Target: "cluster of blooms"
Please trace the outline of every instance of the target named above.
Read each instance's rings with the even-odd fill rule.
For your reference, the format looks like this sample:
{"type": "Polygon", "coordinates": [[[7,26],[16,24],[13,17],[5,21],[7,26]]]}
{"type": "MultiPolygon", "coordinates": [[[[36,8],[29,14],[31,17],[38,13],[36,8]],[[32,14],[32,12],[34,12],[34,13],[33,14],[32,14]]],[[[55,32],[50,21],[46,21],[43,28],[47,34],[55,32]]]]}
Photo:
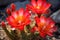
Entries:
{"type": "Polygon", "coordinates": [[[36,0],[31,0],[31,4],[27,4],[26,9],[25,10],[22,8],[19,9],[19,10],[16,10],[16,5],[15,4],[11,4],[10,8],[7,8],[6,12],[10,15],[7,17],[7,20],[8,22],[11,25],[11,27],[19,29],[20,30],[23,31],[25,26],[26,27],[26,25],[30,25],[31,21],[30,17],[31,17],[31,14],[36,13],[38,15],[40,14],[40,17],[37,16],[34,19],[36,23],[35,24],[37,24],[31,29],[31,32],[35,32],[37,30],[39,33],[41,37],[45,37],[46,35],[53,36],[53,32],[55,32],[56,31],[55,22],[52,20],[52,18],[49,17],[43,16],[43,14],[45,14],[46,11],[49,9],[49,7],[52,5],[50,3],[46,2],[46,0],[38,0],[36,1],[36,0]],[[33,12],[33,13],[29,13],[29,11],[33,12]],[[42,15],[42,16],[41,16],[42,15]]]}

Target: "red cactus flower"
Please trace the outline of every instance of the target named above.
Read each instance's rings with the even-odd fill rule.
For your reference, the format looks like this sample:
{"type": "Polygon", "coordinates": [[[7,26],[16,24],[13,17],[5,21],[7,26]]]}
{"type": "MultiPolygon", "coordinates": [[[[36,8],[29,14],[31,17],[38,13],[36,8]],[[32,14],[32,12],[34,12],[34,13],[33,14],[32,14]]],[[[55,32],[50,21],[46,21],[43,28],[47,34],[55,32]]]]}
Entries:
{"type": "Polygon", "coordinates": [[[30,15],[28,11],[26,9],[25,12],[23,8],[20,9],[20,10],[12,12],[12,15],[8,17],[7,18],[8,23],[9,23],[12,27],[17,28],[21,30],[24,30],[24,26],[28,25],[29,23],[30,25],[30,18],[29,20],[30,15]]]}
{"type": "Polygon", "coordinates": [[[30,31],[33,33],[36,31],[38,31],[37,27],[35,25],[30,31]]]}
{"type": "Polygon", "coordinates": [[[42,16],[39,18],[36,17],[35,19],[38,26],[38,31],[39,29],[40,35],[41,37],[45,37],[46,35],[53,36],[53,32],[54,32],[58,29],[55,27],[55,23],[51,18],[47,18],[43,16],[42,16]]]}
{"type": "Polygon", "coordinates": [[[37,23],[38,26],[40,26],[39,30],[40,29],[41,31],[41,28],[44,28],[42,27],[46,25],[46,17],[42,16],[40,18],[36,17],[35,19],[37,23]]]}
{"type": "Polygon", "coordinates": [[[11,10],[12,9],[8,8],[6,9],[6,13],[10,15],[11,14],[11,10]]]}
{"type": "Polygon", "coordinates": [[[3,21],[2,20],[1,25],[4,27],[5,26],[5,22],[3,21]]]}
{"type": "Polygon", "coordinates": [[[13,12],[16,8],[16,6],[13,2],[10,6],[13,12]]]}
{"type": "Polygon", "coordinates": [[[51,5],[51,4],[46,2],[46,0],[36,0],[38,1],[34,0],[31,0],[31,4],[33,5],[29,5],[28,3],[27,8],[31,10],[32,10],[32,12],[41,14],[46,12],[51,5]]]}
{"type": "Polygon", "coordinates": [[[16,7],[17,6],[13,3],[12,3],[9,8],[6,9],[6,13],[10,15],[11,15],[11,12],[15,11],[16,7]]]}

